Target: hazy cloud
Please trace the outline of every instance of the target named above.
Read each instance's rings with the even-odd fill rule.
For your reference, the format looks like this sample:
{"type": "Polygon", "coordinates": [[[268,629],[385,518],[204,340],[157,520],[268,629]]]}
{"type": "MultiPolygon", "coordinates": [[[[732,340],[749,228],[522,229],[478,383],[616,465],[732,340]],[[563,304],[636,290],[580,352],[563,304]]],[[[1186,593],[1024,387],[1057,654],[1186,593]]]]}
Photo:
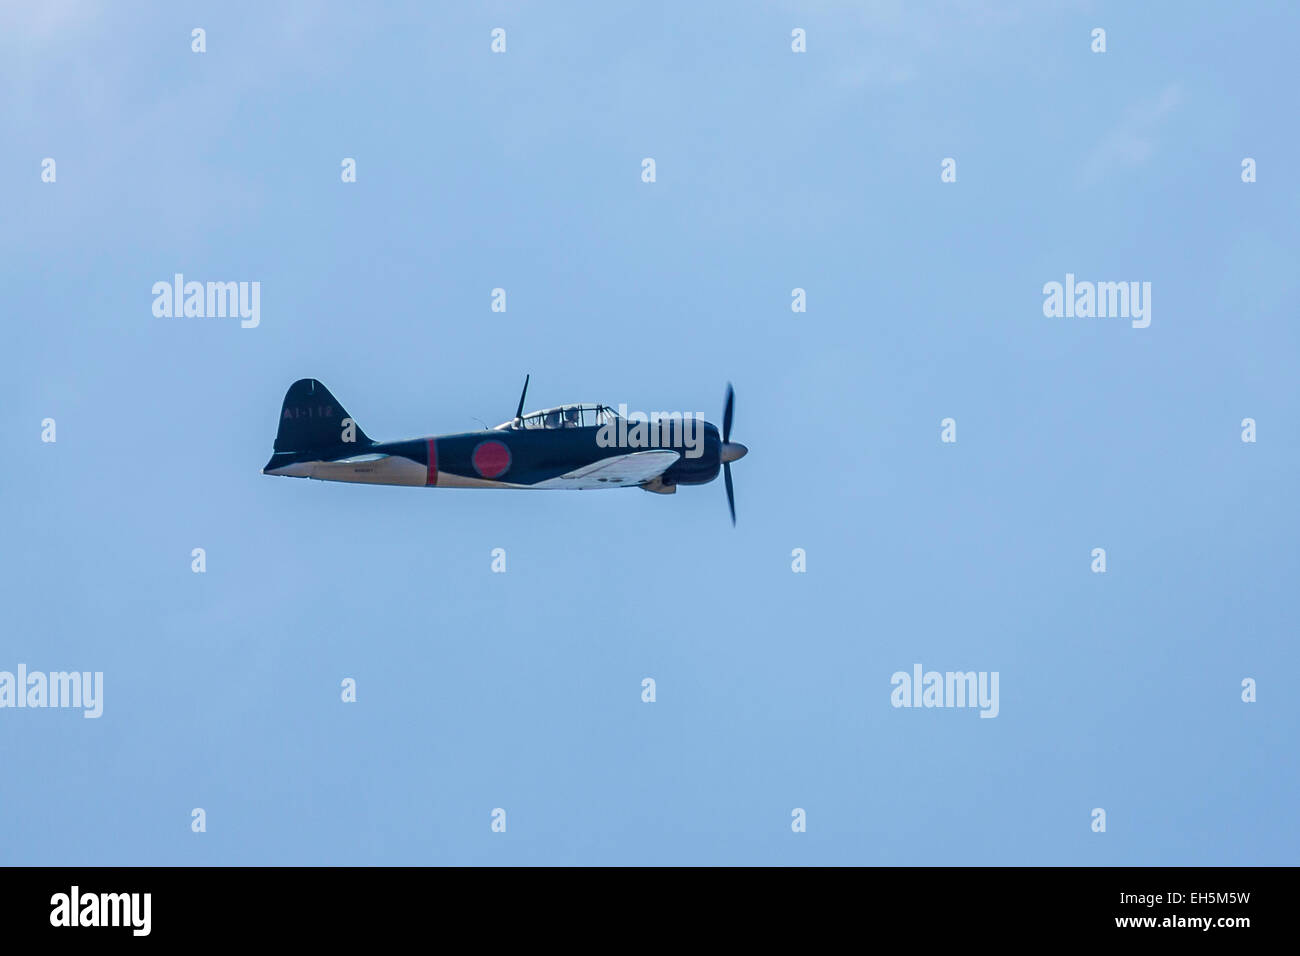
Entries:
{"type": "Polygon", "coordinates": [[[1175,84],[1169,84],[1157,95],[1142,101],[1129,108],[1118,125],[1111,129],[1085,157],[1082,169],[1084,183],[1093,183],[1115,170],[1144,164],[1155,152],[1159,127],[1167,116],[1176,109],[1181,101],[1181,89],[1175,84]]]}

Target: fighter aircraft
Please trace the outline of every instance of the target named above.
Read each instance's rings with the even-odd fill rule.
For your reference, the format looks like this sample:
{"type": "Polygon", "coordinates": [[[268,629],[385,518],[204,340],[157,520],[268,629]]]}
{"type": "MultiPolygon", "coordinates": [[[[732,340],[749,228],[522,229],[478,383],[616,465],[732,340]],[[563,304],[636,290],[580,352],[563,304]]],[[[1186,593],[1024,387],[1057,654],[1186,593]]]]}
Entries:
{"type": "Polygon", "coordinates": [[[728,383],[721,428],[693,417],[677,415],[643,423],[601,404],[573,404],[524,413],[528,382],[527,376],[514,418],[491,429],[391,442],[371,440],[320,381],[305,378],[291,384],[283,403],[273,454],[262,470],[262,474],[358,483],[434,487],[586,490],[635,486],[657,494],[675,494],[678,485],[707,484],[723,471],[732,524],[736,517],[730,464],[748,454],[747,446],[730,440],[735,392],[728,383]]]}

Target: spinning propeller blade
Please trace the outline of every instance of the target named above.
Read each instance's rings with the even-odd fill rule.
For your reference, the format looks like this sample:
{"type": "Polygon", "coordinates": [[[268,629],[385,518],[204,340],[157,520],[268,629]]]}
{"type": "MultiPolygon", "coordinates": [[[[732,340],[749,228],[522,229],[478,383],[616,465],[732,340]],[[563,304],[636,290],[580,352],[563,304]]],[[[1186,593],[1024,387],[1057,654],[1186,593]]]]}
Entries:
{"type": "Polygon", "coordinates": [[[740,443],[731,443],[730,435],[734,413],[734,388],[728,383],[724,407],[722,433],[721,460],[723,465],[725,485],[733,527],[736,523],[733,484],[730,463],[744,457],[748,451],[747,447],[740,443]]]}

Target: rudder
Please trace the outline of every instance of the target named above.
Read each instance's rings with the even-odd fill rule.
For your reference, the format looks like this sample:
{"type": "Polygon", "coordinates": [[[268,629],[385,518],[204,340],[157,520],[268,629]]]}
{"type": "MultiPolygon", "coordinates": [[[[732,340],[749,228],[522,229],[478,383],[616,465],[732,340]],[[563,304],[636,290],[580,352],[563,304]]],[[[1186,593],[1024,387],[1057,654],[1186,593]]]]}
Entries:
{"type": "Polygon", "coordinates": [[[314,379],[301,379],[292,384],[284,397],[274,449],[275,454],[297,454],[351,446],[366,447],[374,444],[323,384],[314,379]]]}

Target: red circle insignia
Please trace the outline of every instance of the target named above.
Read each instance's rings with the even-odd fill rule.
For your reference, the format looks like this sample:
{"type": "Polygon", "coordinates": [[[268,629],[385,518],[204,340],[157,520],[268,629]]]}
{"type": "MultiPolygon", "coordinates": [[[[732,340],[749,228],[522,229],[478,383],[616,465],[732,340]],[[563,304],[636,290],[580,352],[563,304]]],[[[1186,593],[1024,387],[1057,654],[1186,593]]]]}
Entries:
{"type": "Polygon", "coordinates": [[[475,469],[482,477],[489,479],[497,478],[509,469],[511,462],[511,455],[507,446],[502,442],[495,440],[487,440],[480,443],[474,450],[472,456],[472,462],[475,469]]]}

